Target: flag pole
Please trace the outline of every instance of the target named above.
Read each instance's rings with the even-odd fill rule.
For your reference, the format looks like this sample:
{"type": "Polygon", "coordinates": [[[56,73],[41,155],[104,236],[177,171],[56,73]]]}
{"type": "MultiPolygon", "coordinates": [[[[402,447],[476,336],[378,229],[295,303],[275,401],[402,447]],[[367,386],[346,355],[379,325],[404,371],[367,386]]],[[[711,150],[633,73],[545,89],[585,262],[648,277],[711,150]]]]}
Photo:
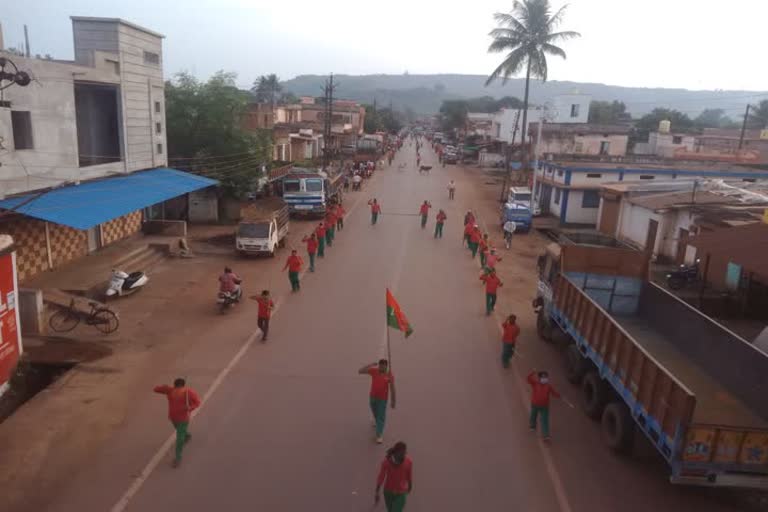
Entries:
{"type": "Polygon", "coordinates": [[[390,329],[388,324],[386,327],[387,354],[388,364],[391,373],[392,369],[391,349],[390,344],[390,329]]]}

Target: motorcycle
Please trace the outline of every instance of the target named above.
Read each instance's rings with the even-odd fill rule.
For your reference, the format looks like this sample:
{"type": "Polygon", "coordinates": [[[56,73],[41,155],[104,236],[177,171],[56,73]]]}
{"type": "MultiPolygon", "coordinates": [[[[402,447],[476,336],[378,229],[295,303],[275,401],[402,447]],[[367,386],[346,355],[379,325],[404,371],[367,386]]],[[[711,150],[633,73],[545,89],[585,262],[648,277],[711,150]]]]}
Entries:
{"type": "Polygon", "coordinates": [[[687,285],[697,282],[699,279],[699,266],[700,260],[698,259],[691,265],[680,265],[679,269],[672,272],[666,275],[667,284],[671,290],[678,290],[687,285]]]}
{"type": "Polygon", "coordinates": [[[242,282],[242,280],[236,280],[237,287],[235,291],[229,292],[219,291],[217,298],[217,303],[219,306],[221,314],[225,313],[228,308],[231,307],[237,303],[239,303],[242,295],[242,288],[240,285],[242,282]]]}
{"type": "Polygon", "coordinates": [[[137,271],[129,274],[123,271],[112,269],[111,278],[105,294],[107,298],[115,296],[123,296],[131,294],[142,288],[149,280],[147,275],[143,272],[137,271]]]}

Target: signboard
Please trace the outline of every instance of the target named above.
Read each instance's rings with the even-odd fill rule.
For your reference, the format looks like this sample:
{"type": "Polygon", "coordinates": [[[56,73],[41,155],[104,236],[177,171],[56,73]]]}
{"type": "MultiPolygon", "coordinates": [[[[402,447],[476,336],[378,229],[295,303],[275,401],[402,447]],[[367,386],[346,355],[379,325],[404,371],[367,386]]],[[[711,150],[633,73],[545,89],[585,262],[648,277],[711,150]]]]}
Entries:
{"type": "Polygon", "coordinates": [[[18,288],[16,270],[16,256],[15,252],[0,253],[0,397],[8,388],[10,379],[15,369],[22,350],[18,303],[18,288]]]}
{"type": "Polygon", "coordinates": [[[764,223],[768,224],[768,209],[766,209],[764,210],[763,221],[764,223]]]}

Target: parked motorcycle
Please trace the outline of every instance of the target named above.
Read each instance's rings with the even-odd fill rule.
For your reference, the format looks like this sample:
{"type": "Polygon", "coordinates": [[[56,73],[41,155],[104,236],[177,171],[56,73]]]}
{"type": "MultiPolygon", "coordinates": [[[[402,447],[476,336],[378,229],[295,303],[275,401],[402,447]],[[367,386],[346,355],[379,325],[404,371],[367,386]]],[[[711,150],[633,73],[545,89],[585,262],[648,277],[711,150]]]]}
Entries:
{"type": "Polygon", "coordinates": [[[240,301],[242,294],[242,287],[240,286],[243,280],[235,280],[236,284],[238,285],[236,290],[231,292],[225,292],[219,291],[217,298],[217,304],[219,305],[220,311],[222,314],[226,312],[226,310],[234,305],[240,301]]]}
{"type": "Polygon", "coordinates": [[[111,278],[105,294],[107,298],[115,296],[124,296],[135,292],[142,288],[148,281],[148,276],[143,272],[137,271],[129,274],[120,270],[112,269],[111,278]]]}
{"type": "Polygon", "coordinates": [[[700,260],[698,259],[691,265],[680,265],[679,269],[671,272],[666,276],[668,287],[674,290],[678,290],[687,285],[695,283],[699,280],[699,266],[700,260]]]}

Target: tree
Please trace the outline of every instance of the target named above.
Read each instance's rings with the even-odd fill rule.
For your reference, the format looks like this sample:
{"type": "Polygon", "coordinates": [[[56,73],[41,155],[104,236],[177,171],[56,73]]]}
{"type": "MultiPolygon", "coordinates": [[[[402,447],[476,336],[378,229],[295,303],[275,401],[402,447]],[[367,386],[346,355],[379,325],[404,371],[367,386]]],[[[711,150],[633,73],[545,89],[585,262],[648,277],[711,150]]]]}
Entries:
{"type": "Polygon", "coordinates": [[[712,109],[704,109],[693,121],[696,128],[702,129],[705,128],[732,128],[738,126],[731,118],[725,115],[725,110],[718,108],[712,109]]]}
{"type": "Polygon", "coordinates": [[[279,103],[284,105],[289,104],[294,104],[299,102],[299,98],[292,92],[288,91],[281,94],[279,99],[279,103]]]}
{"type": "Polygon", "coordinates": [[[366,114],[364,122],[364,131],[367,133],[373,133],[381,131],[392,133],[398,132],[403,127],[402,116],[400,113],[388,108],[382,108],[378,109],[374,106],[370,105],[365,105],[366,114]]]}
{"type": "Polygon", "coordinates": [[[249,102],[249,95],[238,89],[235,82],[236,74],[219,71],[204,83],[187,73],[180,73],[166,83],[166,116],[169,160],[177,167],[219,179],[226,193],[239,197],[251,190],[254,183],[261,175],[261,167],[271,161],[271,135],[267,132],[252,133],[242,128],[241,121],[249,102]]]}
{"type": "Polygon", "coordinates": [[[626,111],[626,106],[623,102],[615,101],[611,102],[605,101],[592,101],[590,104],[588,122],[598,124],[613,124],[625,121],[629,121],[631,117],[626,111]]]}
{"type": "Polygon", "coordinates": [[[451,131],[455,129],[460,129],[465,127],[468,113],[469,112],[467,100],[444,100],[439,112],[440,122],[443,131],[451,131]]]}
{"type": "MultiPolygon", "coordinates": [[[[567,58],[565,51],[554,43],[581,36],[576,31],[555,31],[562,21],[566,10],[565,5],[553,14],[548,0],[515,0],[512,13],[497,13],[493,16],[499,26],[488,34],[494,39],[488,49],[489,53],[509,52],[501,63],[491,74],[486,81],[486,86],[501,77],[504,84],[512,76],[525,69],[525,86],[523,103],[522,140],[526,142],[527,113],[529,102],[529,90],[531,76],[546,81],[548,73],[546,54],[567,58]]],[[[523,150],[523,163],[527,168],[527,151],[523,150]]]]}
{"type": "Polygon", "coordinates": [[[763,100],[757,105],[751,105],[748,121],[748,126],[751,128],[763,129],[768,127],[768,100],[763,100]]]}
{"type": "Polygon", "coordinates": [[[282,91],[282,85],[280,82],[279,77],[275,74],[271,74],[267,75],[263,75],[255,80],[251,91],[255,94],[257,102],[270,104],[274,107],[281,91],[282,91]]]}
{"type": "Polygon", "coordinates": [[[656,108],[650,113],[639,119],[634,127],[640,132],[646,133],[658,130],[660,121],[667,120],[671,122],[672,130],[676,132],[684,132],[691,131],[694,127],[694,122],[685,114],[676,110],[664,108],[656,108]]]}

